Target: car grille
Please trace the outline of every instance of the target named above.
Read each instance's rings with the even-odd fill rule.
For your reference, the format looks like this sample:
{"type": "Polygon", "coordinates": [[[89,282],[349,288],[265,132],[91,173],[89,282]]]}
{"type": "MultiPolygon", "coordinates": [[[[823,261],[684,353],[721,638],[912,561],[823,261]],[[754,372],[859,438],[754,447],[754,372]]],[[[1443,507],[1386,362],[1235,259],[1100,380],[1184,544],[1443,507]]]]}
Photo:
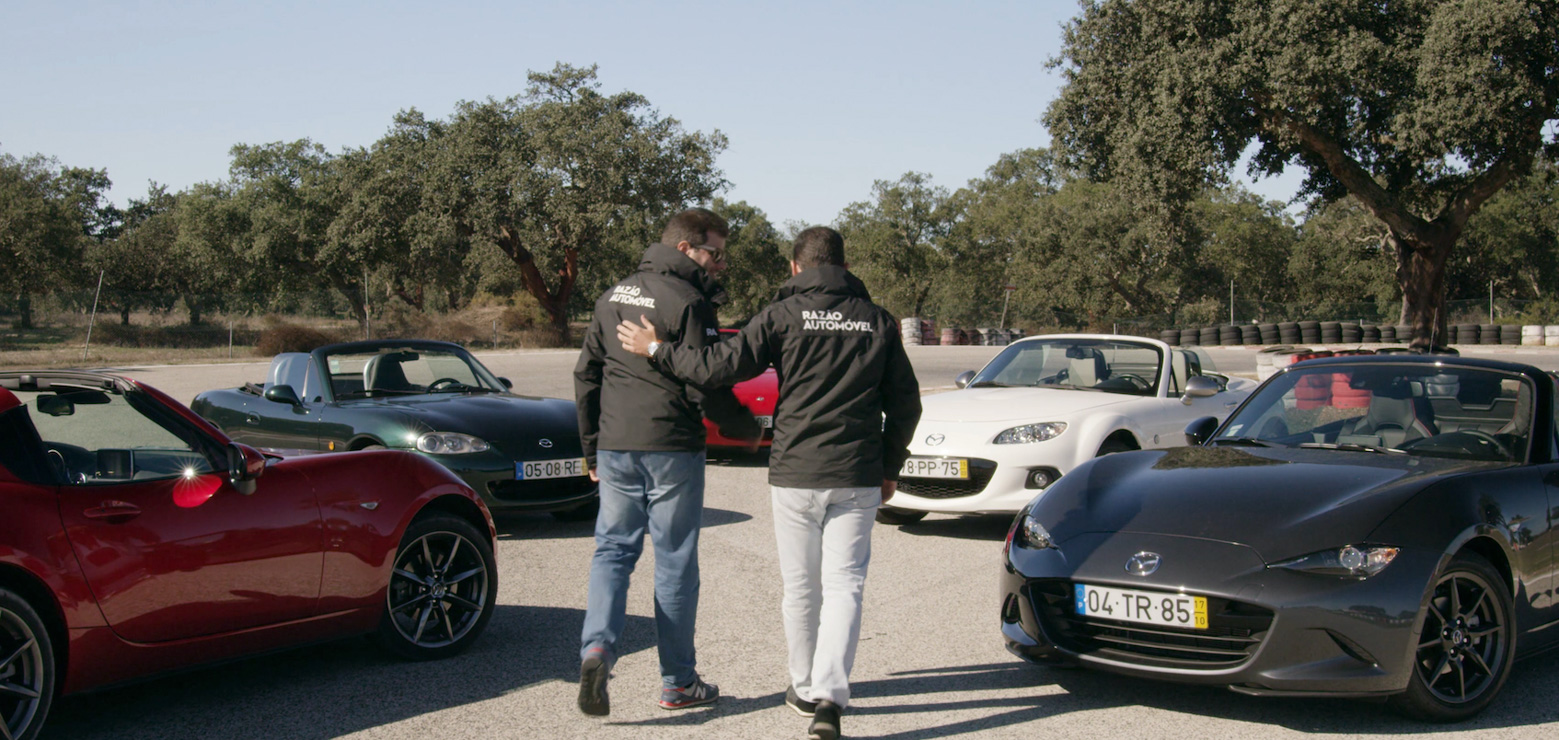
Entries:
{"type": "Polygon", "coordinates": [[[983,491],[996,471],[997,462],[981,459],[969,459],[969,480],[918,478],[902,477],[896,490],[923,498],[948,499],[975,495],[983,491]]]}
{"type": "Polygon", "coordinates": [[[512,480],[493,481],[488,483],[489,492],[494,499],[507,502],[542,505],[549,503],[566,501],[583,496],[593,490],[598,485],[586,476],[528,481],[512,480]]]}
{"type": "Polygon", "coordinates": [[[1132,623],[1077,615],[1074,610],[1074,584],[1064,580],[1033,581],[1028,588],[1035,612],[1040,618],[1047,634],[1064,649],[1147,666],[1214,670],[1236,666],[1249,660],[1265,639],[1273,618],[1273,611],[1255,605],[1208,596],[1208,629],[1198,630],[1132,623]]]}

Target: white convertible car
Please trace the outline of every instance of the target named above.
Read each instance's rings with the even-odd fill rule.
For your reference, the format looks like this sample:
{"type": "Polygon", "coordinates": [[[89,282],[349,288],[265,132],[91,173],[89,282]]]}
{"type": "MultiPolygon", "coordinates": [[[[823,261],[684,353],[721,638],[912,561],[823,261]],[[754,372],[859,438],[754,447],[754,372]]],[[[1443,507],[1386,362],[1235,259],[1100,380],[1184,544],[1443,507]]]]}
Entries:
{"type": "Polygon", "coordinates": [[[1185,445],[1185,425],[1201,416],[1224,418],[1257,387],[1256,381],[1216,374],[1208,357],[1199,348],[1175,348],[1156,340],[1131,336],[1080,334],[1035,336],[1012,343],[980,370],[958,376],[959,390],[923,397],[924,412],[910,447],[911,456],[902,470],[897,494],[879,512],[877,521],[902,525],[920,520],[929,512],[964,513],[1015,513],[1067,471],[1095,456],[1128,450],[1185,445]]]}

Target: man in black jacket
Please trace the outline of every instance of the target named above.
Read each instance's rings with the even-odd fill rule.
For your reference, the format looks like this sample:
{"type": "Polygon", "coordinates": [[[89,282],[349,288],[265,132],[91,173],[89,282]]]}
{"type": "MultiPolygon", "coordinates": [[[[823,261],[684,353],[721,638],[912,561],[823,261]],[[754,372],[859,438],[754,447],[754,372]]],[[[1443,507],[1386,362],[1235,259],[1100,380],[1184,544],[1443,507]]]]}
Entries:
{"type": "Polygon", "coordinates": [[[846,269],[842,237],[832,229],[814,226],[797,235],[789,279],[776,298],[735,337],[710,348],[667,336],[664,343],[650,322],[618,324],[618,337],[626,350],[650,357],[657,366],[695,385],[728,385],[757,375],[772,364],[777,368],[779,385],[769,477],[784,595],[782,612],[787,636],[791,682],[786,701],[796,712],[813,717],[810,736],[828,740],[839,735],[839,711],[849,703],[849,677],[859,636],[862,595],[870,551],[870,536],[876,511],[892,495],[921,411],[919,388],[893,317],[872,302],[863,284],[846,269]]]}
{"type": "Polygon", "coordinates": [[[728,384],[704,391],[684,384],[605,338],[604,329],[627,317],[649,316],[668,333],[695,348],[718,342],[715,308],[726,296],[710,274],[723,268],[727,223],[711,211],[696,207],[671,218],[658,244],[648,247],[637,270],[599,298],[574,374],[579,427],[592,478],[600,481],[600,502],[582,641],[579,709],[590,715],[608,715],[607,681],[625,620],[629,577],[641,553],[646,530],[655,545],[655,610],[662,680],[661,707],[673,710],[713,702],[718,698],[718,688],[702,681],[696,670],[694,631],[700,583],[697,552],[705,483],[705,414],[729,437],[754,440],[762,434],[754,417],[735,399],[728,384]]]}

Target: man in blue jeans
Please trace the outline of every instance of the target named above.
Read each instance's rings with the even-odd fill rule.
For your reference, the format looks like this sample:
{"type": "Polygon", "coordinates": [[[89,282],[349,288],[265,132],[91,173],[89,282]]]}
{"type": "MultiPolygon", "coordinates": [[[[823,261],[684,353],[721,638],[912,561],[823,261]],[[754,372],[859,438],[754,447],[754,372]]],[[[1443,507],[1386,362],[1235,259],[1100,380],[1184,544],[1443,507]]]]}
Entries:
{"type": "Polygon", "coordinates": [[[698,545],[705,483],[705,414],[729,437],[756,440],[762,429],[726,386],[712,391],[687,385],[653,367],[647,360],[628,352],[607,332],[628,316],[646,316],[665,333],[698,348],[719,341],[715,308],[726,296],[712,277],[725,265],[726,221],[709,210],[695,207],[672,218],[658,243],[647,248],[637,270],[600,297],[574,373],[579,427],[592,478],[600,482],[600,501],[582,641],[579,709],[589,715],[606,715],[611,711],[606,687],[624,625],[629,581],[648,533],[655,547],[655,613],[662,684],[659,706],[671,710],[715,702],[719,688],[701,680],[696,669],[694,638],[699,591],[698,545]]]}

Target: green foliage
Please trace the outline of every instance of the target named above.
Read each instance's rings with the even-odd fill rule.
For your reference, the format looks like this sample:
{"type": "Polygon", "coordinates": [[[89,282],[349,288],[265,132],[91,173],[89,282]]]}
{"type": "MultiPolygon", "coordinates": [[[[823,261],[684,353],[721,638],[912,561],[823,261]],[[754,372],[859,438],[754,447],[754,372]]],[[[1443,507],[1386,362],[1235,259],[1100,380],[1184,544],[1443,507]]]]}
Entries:
{"type": "Polygon", "coordinates": [[[769,221],[763,211],[745,202],[730,203],[718,198],[710,204],[711,209],[725,218],[730,226],[730,234],[727,240],[728,267],[718,276],[730,299],[722,310],[728,319],[744,320],[751,317],[772,301],[780,286],[789,278],[790,244],[769,221]]]}
{"type": "Polygon", "coordinates": [[[838,229],[845,239],[847,258],[879,304],[898,316],[923,316],[933,289],[945,275],[949,265],[942,247],[958,217],[957,206],[946,189],[932,185],[929,175],[911,172],[894,181],[877,181],[873,187],[873,201],[852,203],[838,216],[838,229]]]}
{"type": "Polygon", "coordinates": [[[1118,181],[1129,193],[1162,205],[1170,228],[1181,226],[1180,213],[1208,183],[1219,183],[1251,145],[1256,147],[1253,174],[1275,174],[1296,165],[1307,173],[1303,191],[1324,203],[1350,193],[1386,227],[1404,300],[1403,316],[1414,323],[1417,341],[1426,342],[1444,296],[1446,259],[1468,220],[1488,198],[1528,170],[1540,148],[1559,155],[1559,137],[1543,135],[1545,123],[1559,117],[1559,4],[1548,0],[1409,0],[1388,3],[1350,0],[1084,0],[1082,13],[1065,29],[1065,48],[1054,64],[1062,69],[1065,86],[1045,117],[1068,160],[1096,179],[1118,181]]]}

